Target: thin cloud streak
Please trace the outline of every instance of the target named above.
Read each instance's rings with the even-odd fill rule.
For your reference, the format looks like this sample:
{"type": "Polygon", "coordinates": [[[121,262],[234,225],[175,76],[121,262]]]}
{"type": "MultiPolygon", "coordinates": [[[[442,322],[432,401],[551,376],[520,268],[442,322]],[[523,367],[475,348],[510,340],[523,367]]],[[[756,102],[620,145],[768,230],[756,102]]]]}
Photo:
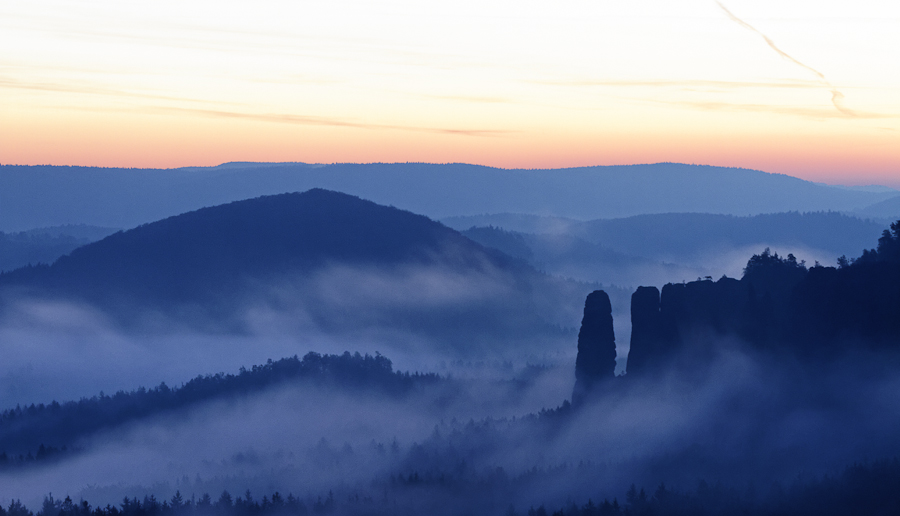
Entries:
{"type": "Polygon", "coordinates": [[[481,97],[477,96],[469,96],[461,95],[457,96],[451,95],[423,95],[422,98],[441,100],[447,100],[473,103],[488,104],[510,103],[510,100],[502,97],[491,97],[485,96],[481,97]]]}
{"type": "MultiPolygon", "coordinates": [[[[697,87],[746,88],[761,87],[766,88],[821,89],[821,83],[817,81],[797,82],[754,82],[695,80],[626,80],[586,81],[543,81],[538,84],[575,87],[680,87],[687,90],[690,85],[697,87]]],[[[697,108],[709,111],[724,110],[759,113],[763,112],[817,119],[846,118],[848,110],[833,110],[764,104],[755,104],[702,101],[677,101],[652,99],[644,97],[614,96],[620,100],[639,103],[661,104],[671,106],[697,108]]],[[[852,111],[854,119],[899,119],[900,115],[896,114],[852,111]]]]}
{"type": "MultiPolygon", "coordinates": [[[[37,29],[49,34],[77,39],[94,40],[108,44],[136,43],[149,46],[179,50],[195,50],[231,54],[262,55],[358,63],[371,63],[373,54],[380,56],[383,63],[451,70],[479,66],[478,62],[472,62],[462,56],[423,50],[418,46],[399,47],[371,37],[350,36],[307,36],[291,32],[251,30],[178,23],[169,23],[156,25],[157,30],[130,30],[126,27],[115,29],[92,28],[83,26],[60,29],[55,24],[44,22],[44,17],[37,17],[35,21],[37,29]],[[181,35],[174,37],[171,31],[181,35]]],[[[490,68],[493,64],[481,63],[481,67],[490,68]]]]}
{"type": "Polygon", "coordinates": [[[762,37],[768,46],[784,58],[813,73],[826,85],[832,94],[832,102],[835,108],[842,113],[849,116],[855,117],[859,116],[856,112],[847,108],[842,105],[845,96],[827,80],[824,74],[813,68],[801,62],[782,50],[767,36],[752,26],[736,16],[730,11],[720,2],[716,0],[717,5],[722,9],[731,20],[745,28],[757,34],[762,37]]]}
{"type": "MultiPolygon", "coordinates": [[[[293,124],[368,129],[401,130],[441,134],[472,136],[500,136],[513,133],[513,131],[499,130],[455,129],[422,127],[380,124],[371,124],[347,121],[333,118],[285,114],[257,114],[223,110],[184,108],[170,106],[164,107],[159,106],[148,108],[152,112],[183,113],[210,117],[240,119],[293,124]]],[[[81,87],[52,83],[27,83],[0,76],[0,88],[65,93],[71,93],[171,101],[216,104],[223,103],[197,99],[136,93],[119,90],[86,86],[81,87]]]]}
{"type": "Polygon", "coordinates": [[[130,92],[122,90],[89,86],[75,86],[63,84],[53,83],[22,82],[11,78],[0,76],[0,88],[14,89],[30,91],[39,91],[59,93],[71,93],[106,96],[137,98],[156,100],[160,100],[212,104],[222,104],[223,102],[211,101],[193,98],[158,95],[130,92]]]}
{"type": "MultiPolygon", "coordinates": [[[[809,108],[789,106],[783,106],[760,104],[740,104],[720,102],[674,101],[661,101],[655,100],[654,102],[668,105],[685,106],[711,111],[727,110],[760,113],[772,113],[798,116],[817,119],[832,118],[845,118],[845,113],[826,109],[809,108]]],[[[853,117],[860,119],[898,119],[900,115],[892,114],[861,112],[854,111],[853,117]]]]}
{"type": "Polygon", "coordinates": [[[287,114],[264,114],[244,113],[232,111],[168,107],[150,108],[150,112],[161,113],[170,113],[191,114],[209,117],[239,119],[301,125],[324,126],[361,129],[394,130],[468,136],[493,137],[502,136],[513,133],[513,131],[499,130],[453,129],[366,123],[347,121],[334,118],[287,114]]]}
{"type": "Polygon", "coordinates": [[[569,86],[629,87],[671,87],[692,88],[701,87],[735,89],[746,88],[800,89],[818,88],[822,86],[817,82],[789,82],[785,81],[773,82],[731,81],[703,80],[593,80],[559,81],[535,81],[536,84],[569,86]]]}

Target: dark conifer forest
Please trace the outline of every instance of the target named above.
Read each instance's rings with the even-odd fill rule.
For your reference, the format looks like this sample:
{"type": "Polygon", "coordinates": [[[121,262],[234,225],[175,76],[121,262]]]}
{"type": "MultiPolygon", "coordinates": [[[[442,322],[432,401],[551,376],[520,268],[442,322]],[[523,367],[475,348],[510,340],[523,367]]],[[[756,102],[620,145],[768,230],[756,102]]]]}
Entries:
{"type": "MultiPolygon", "coordinates": [[[[756,516],[805,515],[836,516],[850,514],[892,515],[900,509],[900,461],[894,460],[851,465],[834,475],[813,479],[798,479],[786,485],[774,484],[760,490],[753,486],[743,491],[700,479],[694,488],[682,491],[669,488],[662,483],[652,488],[630,486],[621,499],[588,500],[581,503],[572,501],[559,507],[533,506],[518,511],[514,503],[498,514],[509,516],[577,516],[658,515],[662,516],[743,514],[756,516]]],[[[16,500],[0,510],[0,516],[31,516],[35,514],[62,516],[145,516],[206,515],[245,516],[338,514],[361,515],[411,514],[385,501],[351,495],[345,499],[336,499],[331,492],[326,497],[304,498],[273,492],[258,499],[249,491],[235,496],[224,490],[217,498],[205,493],[198,498],[188,499],[179,491],[168,500],[158,500],[153,495],[133,499],[123,498],[118,504],[95,507],[85,500],[74,501],[69,497],[60,500],[48,494],[36,514],[16,500]]],[[[422,481],[415,474],[406,479],[400,476],[392,482],[397,491],[415,490],[422,481]]]]}
{"type": "MultiPolygon", "coordinates": [[[[492,227],[458,232],[420,215],[323,189],[216,205],[123,231],[78,248],[51,264],[27,266],[0,274],[0,332],[5,360],[0,375],[0,434],[0,516],[74,516],[505,515],[780,515],[897,514],[900,508],[900,220],[891,224],[859,254],[820,264],[767,246],[746,257],[741,275],[634,286],[581,282],[539,270],[534,237],[492,227]]],[[[628,255],[609,250],[610,259],[628,261],[628,255]]]]}
{"type": "Polygon", "coordinates": [[[326,355],[310,352],[301,359],[296,356],[241,369],[239,373],[199,376],[174,389],[163,383],[150,389],[142,388],[129,392],[119,391],[111,395],[101,394],[76,401],[22,406],[0,412],[0,441],[8,448],[0,451],[0,467],[29,463],[28,456],[38,460],[55,458],[83,436],[169,411],[188,410],[191,406],[212,400],[246,395],[288,382],[310,382],[321,386],[342,389],[374,391],[387,396],[403,396],[418,384],[439,381],[435,374],[419,375],[392,371],[391,361],[381,355],[373,356],[356,354],[326,355]]]}

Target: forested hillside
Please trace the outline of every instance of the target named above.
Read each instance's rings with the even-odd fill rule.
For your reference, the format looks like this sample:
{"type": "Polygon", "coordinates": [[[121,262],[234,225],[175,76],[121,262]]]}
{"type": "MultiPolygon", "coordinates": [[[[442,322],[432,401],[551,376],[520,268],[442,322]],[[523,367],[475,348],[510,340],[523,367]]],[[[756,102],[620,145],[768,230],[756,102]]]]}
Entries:
{"type": "Polygon", "coordinates": [[[17,293],[5,296],[8,307],[21,292],[44,299],[61,299],[98,307],[125,326],[140,326],[148,313],[160,313],[179,322],[210,331],[245,332],[248,312],[262,310],[280,314],[321,331],[335,333],[368,329],[402,330],[441,341],[444,346],[464,345],[472,349],[477,341],[561,336],[577,323],[577,298],[592,287],[540,273],[526,263],[480,245],[426,217],[336,192],[312,190],[308,192],[262,197],[194,211],[118,233],[79,248],[48,266],[34,266],[0,274],[0,290],[17,293]]]}

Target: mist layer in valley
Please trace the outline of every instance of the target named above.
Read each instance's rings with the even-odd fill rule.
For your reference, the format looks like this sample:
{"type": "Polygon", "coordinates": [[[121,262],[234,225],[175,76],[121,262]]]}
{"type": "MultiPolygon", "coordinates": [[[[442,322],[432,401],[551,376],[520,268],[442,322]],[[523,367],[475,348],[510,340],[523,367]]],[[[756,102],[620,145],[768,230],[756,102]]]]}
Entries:
{"type": "Polygon", "coordinates": [[[792,254],[811,264],[834,265],[838,256],[853,256],[877,238],[886,225],[834,212],[801,213],[789,212],[745,217],[695,213],[676,213],[582,222],[570,219],[505,214],[447,218],[442,221],[483,245],[494,247],[550,273],[579,280],[630,287],[688,281],[701,277],[740,276],[748,256],[769,247],[785,254],[792,254]]]}
{"type": "MultiPolygon", "coordinates": [[[[555,219],[556,231],[515,232],[484,227],[458,232],[424,217],[335,192],[312,190],[206,208],[128,230],[86,245],[50,265],[27,267],[0,275],[3,407],[0,429],[0,505],[15,508],[15,499],[47,516],[111,504],[129,515],[149,507],[161,514],[485,514],[545,512],[609,501],[609,515],[652,507],[660,514],[675,513],[675,500],[692,500],[707,511],[709,491],[729,493],[719,510],[759,512],[807,500],[802,493],[844,473],[854,462],[897,457],[898,389],[896,309],[898,228],[873,232],[867,223],[837,214],[790,214],[753,218],[689,216],[581,223],[555,219]],[[691,281],[704,256],[752,247],[731,279],[691,281]],[[785,246],[793,242],[830,254],[826,266],[847,255],[836,268],[801,263],[785,246]],[[648,291],[629,288],[668,283],[651,310],[641,308],[648,291]],[[640,281],[639,274],[655,267],[659,283],[640,281]],[[577,268],[601,270],[593,278],[565,272],[577,268]],[[691,240],[688,229],[706,227],[691,240]]],[[[891,481],[900,475],[865,465],[891,481]]],[[[841,479],[834,493],[852,485],[841,479]]]]}
{"type": "Polygon", "coordinates": [[[449,368],[483,370],[483,365],[572,362],[575,353],[566,345],[578,325],[580,298],[600,285],[561,279],[539,272],[525,262],[478,244],[436,222],[417,215],[334,192],[315,190],[304,193],[266,197],[200,210],[114,234],[80,248],[49,265],[29,266],[0,275],[0,328],[6,357],[17,357],[0,365],[0,395],[7,404],[45,402],[64,393],[78,396],[162,381],[181,382],[200,371],[220,371],[308,351],[343,352],[351,342],[354,351],[389,354],[401,367],[448,372],[449,368]]]}

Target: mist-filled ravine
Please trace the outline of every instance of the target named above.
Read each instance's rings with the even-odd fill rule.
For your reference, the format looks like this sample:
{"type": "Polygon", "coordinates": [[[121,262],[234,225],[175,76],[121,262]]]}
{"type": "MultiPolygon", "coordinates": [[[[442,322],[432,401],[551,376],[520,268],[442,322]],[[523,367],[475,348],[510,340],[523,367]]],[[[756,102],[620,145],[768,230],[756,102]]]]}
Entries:
{"type": "Polygon", "coordinates": [[[835,214],[773,215],[774,224],[834,225],[846,236],[807,235],[819,253],[809,262],[776,244],[794,240],[772,231],[769,219],[681,217],[759,234],[705,239],[706,246],[664,244],[661,236],[626,237],[642,220],[566,222],[555,232],[472,224],[460,232],[423,216],[333,191],[317,189],[210,206],[93,239],[52,262],[0,272],[0,516],[431,515],[897,514],[900,506],[900,220],[869,236],[875,223],[835,214]],[[734,253],[758,244],[729,278],[734,253]]]}

